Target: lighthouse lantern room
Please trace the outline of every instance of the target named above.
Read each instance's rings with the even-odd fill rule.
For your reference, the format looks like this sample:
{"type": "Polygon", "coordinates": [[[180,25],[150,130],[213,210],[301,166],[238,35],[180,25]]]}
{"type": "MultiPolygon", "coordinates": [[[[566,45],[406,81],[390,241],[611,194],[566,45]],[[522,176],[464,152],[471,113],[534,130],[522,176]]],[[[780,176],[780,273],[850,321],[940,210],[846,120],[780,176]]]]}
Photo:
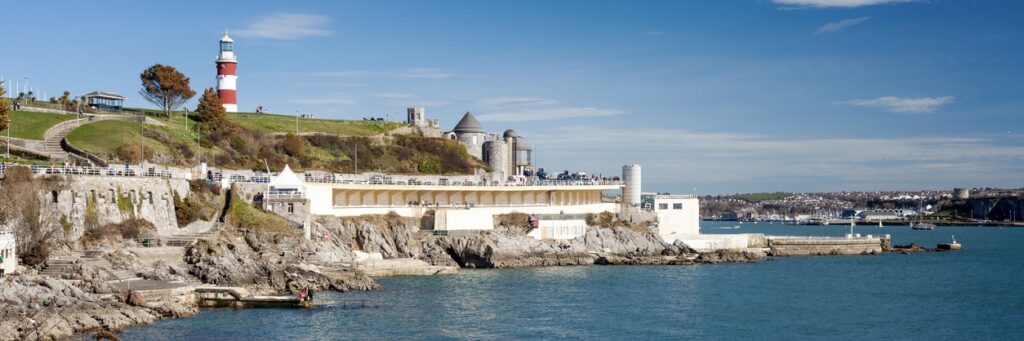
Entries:
{"type": "Polygon", "coordinates": [[[223,101],[226,112],[238,112],[236,86],[237,76],[236,71],[237,61],[233,49],[234,42],[225,30],[224,36],[220,40],[220,50],[219,55],[216,61],[217,69],[217,87],[218,97],[223,101]]]}

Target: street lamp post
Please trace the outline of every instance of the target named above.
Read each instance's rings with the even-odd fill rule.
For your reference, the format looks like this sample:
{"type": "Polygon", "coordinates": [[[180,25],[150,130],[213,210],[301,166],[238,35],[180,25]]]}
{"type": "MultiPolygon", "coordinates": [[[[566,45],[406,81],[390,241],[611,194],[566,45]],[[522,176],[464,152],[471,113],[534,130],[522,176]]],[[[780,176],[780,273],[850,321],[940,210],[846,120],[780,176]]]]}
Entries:
{"type": "Polygon", "coordinates": [[[140,141],[140,173],[144,165],[145,156],[144,153],[144,135],[145,117],[144,113],[140,112],[140,118],[141,116],[140,124],[141,128],[140,141]]]}
{"type": "Polygon", "coordinates": [[[10,115],[8,115],[7,120],[7,128],[6,126],[7,135],[6,146],[7,144],[6,157],[10,159],[10,151],[11,137],[10,135],[12,128],[11,122],[10,115]]]}

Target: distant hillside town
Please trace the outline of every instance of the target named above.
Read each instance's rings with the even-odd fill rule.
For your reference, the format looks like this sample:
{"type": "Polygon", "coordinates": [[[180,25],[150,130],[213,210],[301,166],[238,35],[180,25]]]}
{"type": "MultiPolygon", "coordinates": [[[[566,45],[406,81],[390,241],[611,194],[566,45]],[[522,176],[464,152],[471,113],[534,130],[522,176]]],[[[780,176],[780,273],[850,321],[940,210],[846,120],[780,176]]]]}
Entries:
{"type": "Polygon", "coordinates": [[[860,192],[784,193],[762,193],[710,196],[701,197],[702,208],[701,215],[702,219],[733,221],[780,221],[803,223],[812,223],[826,219],[866,222],[890,221],[895,222],[906,222],[926,216],[930,218],[963,223],[1012,223],[1024,221],[1024,189],[972,188],[955,188],[949,191],[882,191],[860,192]]]}

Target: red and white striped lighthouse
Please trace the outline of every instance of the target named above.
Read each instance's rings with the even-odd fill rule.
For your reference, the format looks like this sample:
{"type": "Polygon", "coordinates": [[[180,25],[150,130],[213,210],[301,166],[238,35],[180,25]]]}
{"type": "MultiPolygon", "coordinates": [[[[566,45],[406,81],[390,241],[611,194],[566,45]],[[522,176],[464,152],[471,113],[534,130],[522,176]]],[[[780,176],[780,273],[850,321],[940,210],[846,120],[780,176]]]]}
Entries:
{"type": "Polygon", "coordinates": [[[226,30],[224,35],[220,41],[220,50],[218,58],[216,61],[217,69],[217,89],[219,98],[223,101],[226,112],[238,112],[236,83],[237,79],[236,69],[237,65],[237,61],[233,51],[233,41],[228,35],[226,30]]]}

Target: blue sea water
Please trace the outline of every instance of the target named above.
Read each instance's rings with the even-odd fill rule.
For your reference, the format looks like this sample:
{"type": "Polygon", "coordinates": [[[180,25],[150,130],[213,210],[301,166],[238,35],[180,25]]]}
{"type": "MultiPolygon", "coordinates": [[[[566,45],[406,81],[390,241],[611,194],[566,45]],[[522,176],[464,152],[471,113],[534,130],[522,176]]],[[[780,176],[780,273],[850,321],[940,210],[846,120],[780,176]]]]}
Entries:
{"type": "MultiPolygon", "coordinates": [[[[856,227],[857,234],[891,234],[896,244],[914,242],[931,247],[954,236],[965,246],[964,251],[902,255],[773,258],[762,263],[682,266],[593,266],[537,268],[502,270],[466,270],[451,276],[380,278],[383,290],[373,292],[321,293],[316,298],[323,303],[315,309],[205,309],[195,318],[163,320],[152,325],[133,328],[121,334],[121,340],[186,340],[483,339],[592,339],[601,340],[649,339],[1019,339],[1024,337],[1024,261],[1019,257],[1024,229],[963,227],[939,227],[932,231],[913,231],[906,227],[856,227]],[[345,307],[341,300],[366,299],[374,303],[368,308],[345,307]]],[[[703,222],[704,233],[762,233],[780,235],[843,235],[849,227],[703,222]],[[722,229],[737,224],[740,229],[722,229]]]]}

